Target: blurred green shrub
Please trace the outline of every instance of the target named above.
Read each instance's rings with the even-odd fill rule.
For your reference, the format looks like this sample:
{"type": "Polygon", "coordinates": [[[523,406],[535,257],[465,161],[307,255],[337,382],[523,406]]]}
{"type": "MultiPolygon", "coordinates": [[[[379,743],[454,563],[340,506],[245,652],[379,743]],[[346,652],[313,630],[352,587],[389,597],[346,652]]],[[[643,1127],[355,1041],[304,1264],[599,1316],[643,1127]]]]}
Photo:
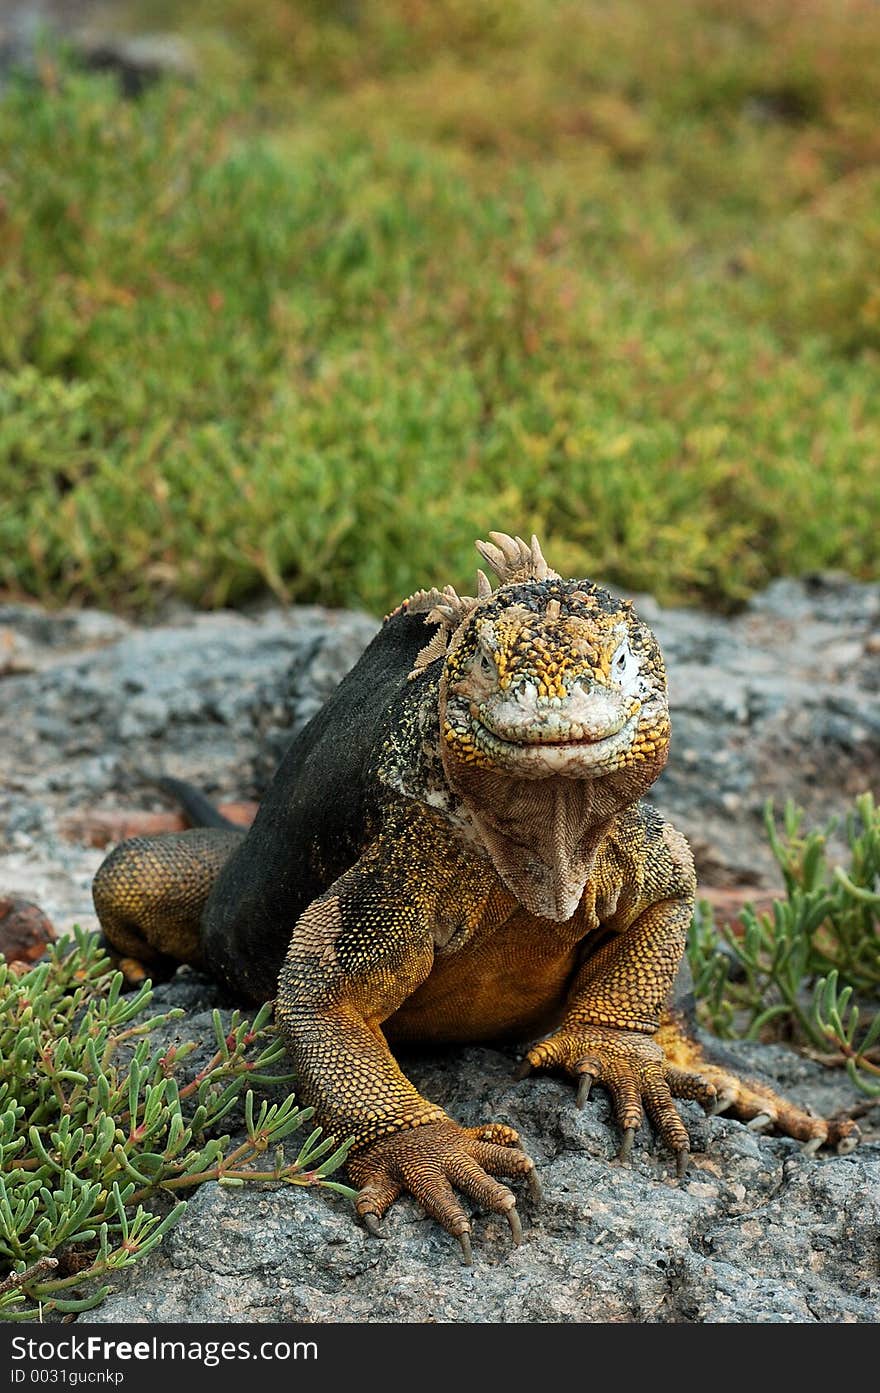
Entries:
{"type": "Polygon", "coordinates": [[[880,154],[874,75],[880,68],[880,8],[865,1],[763,0],[605,3],[310,0],[204,0],[186,8],[141,0],[150,24],[185,22],[203,54],[205,82],[192,90],[168,83],[127,104],[111,81],[79,76],[47,58],[39,83],[13,85],[0,103],[0,583],[5,593],[146,609],[171,592],[208,607],[235,602],[267,586],[284,598],[387,609],[415,586],[439,580],[471,584],[463,565],[473,539],[491,527],[539,533],[555,566],[675,600],[731,607],[775,575],[831,566],[877,576],[876,483],[880,453],[878,218],[880,154]]]}

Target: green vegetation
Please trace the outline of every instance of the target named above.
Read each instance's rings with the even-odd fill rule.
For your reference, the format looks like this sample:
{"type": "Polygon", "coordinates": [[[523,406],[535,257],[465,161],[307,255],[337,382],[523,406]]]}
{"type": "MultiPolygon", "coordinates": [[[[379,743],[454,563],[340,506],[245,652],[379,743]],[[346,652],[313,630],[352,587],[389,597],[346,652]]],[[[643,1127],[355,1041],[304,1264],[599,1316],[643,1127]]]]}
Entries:
{"type": "Polygon", "coordinates": [[[825,849],[831,827],[803,835],[801,811],[787,803],[780,833],[771,806],[765,818],[770,844],[784,879],[786,898],[775,902],[771,915],[745,907],[733,929],[721,929],[724,951],[708,905],[702,903],[695,917],[688,950],[704,1021],[718,1034],[756,1039],[780,1034],[818,1052],[828,1062],[844,1065],[854,1083],[871,1097],[880,1096],[880,812],[869,793],[858,798],[845,823],[851,861],[848,867],[830,866],[825,849]]]}
{"type": "Polygon", "coordinates": [[[132,995],[121,995],[122,979],[92,937],[76,931],[76,944],[53,945],[46,960],[18,976],[0,955],[0,1266],[0,1319],[27,1320],[49,1313],[87,1311],[100,1303],[110,1289],[102,1280],[151,1251],[187,1208],[179,1193],[210,1179],[229,1186],[259,1180],[323,1186],[352,1196],[353,1191],[327,1178],[342,1165],[348,1150],[313,1129],[293,1161],[286,1160],[280,1143],[311,1117],[314,1110],[295,1107],[292,1095],[279,1105],[262,1102],[255,1116],[254,1096],[249,1087],[243,1098],[246,1140],[232,1149],[229,1135],[217,1136],[218,1124],[239,1103],[245,1084],[284,1083],[291,1075],[271,1073],[284,1051],[268,1027],[269,1005],[249,1024],[235,1012],[228,1033],[214,1012],[217,1053],[198,1073],[184,1066],[197,1045],[192,1041],[153,1047],[150,1034],[183,1014],[180,1010],[149,1018],[150,984],[132,995]]]}
{"type": "MultiPolygon", "coordinates": [[[[39,82],[12,86],[0,103],[0,587],[8,594],[146,609],[171,592],[207,606],[234,603],[267,586],[286,598],[386,609],[414,587],[440,579],[468,587],[471,541],[491,527],[538,531],[555,566],[675,600],[732,606],[774,575],[830,566],[877,576],[876,485],[880,460],[880,130],[876,117],[880,8],[869,0],[685,0],[671,7],[644,0],[375,0],[196,1],[183,20],[202,53],[203,77],[193,88],[170,81],[127,103],[112,80],[82,76],[47,56],[39,82]]],[[[182,7],[145,0],[134,9],[153,26],[177,23],[182,7]]]]}

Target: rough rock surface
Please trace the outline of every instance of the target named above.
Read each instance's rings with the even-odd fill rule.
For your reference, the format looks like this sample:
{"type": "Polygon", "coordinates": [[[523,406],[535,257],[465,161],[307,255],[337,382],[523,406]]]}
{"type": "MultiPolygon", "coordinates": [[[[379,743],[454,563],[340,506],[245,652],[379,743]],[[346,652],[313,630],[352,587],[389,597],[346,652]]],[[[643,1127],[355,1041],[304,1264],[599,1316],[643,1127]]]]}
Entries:
{"type": "MultiPolygon", "coordinates": [[[[619,1165],[607,1098],[598,1087],[582,1113],[575,1108],[571,1084],[545,1076],[514,1083],[515,1052],[468,1048],[402,1056],[406,1070],[423,1091],[467,1125],[497,1119],[518,1128],[540,1171],[546,1195],[537,1209],[521,1194],[525,1241],[514,1249],[503,1217],[478,1214],[474,1220],[474,1266],[462,1267],[456,1243],[407,1199],[396,1204],[385,1221],[386,1242],[368,1237],[343,1197],[288,1186],[202,1187],[160,1249],[117,1281],[117,1289],[89,1321],[380,1321],[553,1322],[868,1322],[880,1319],[877,1241],[880,1234],[880,1141],[869,1142],[850,1156],[810,1158],[792,1140],[760,1136],[723,1117],[706,1118],[696,1104],[682,1104],[694,1147],[691,1170],[682,1183],[672,1179],[670,1158],[643,1128],[630,1167],[619,1165]]],[[[829,1110],[850,1097],[845,1081],[783,1048],[734,1046],[746,1072],[760,1068],[795,1097],[829,1110]]],[[[186,1004],[192,1012],[181,1031],[213,1040],[208,1007],[216,997],[199,976],[185,969],[156,995],[163,1004],[186,1004]]]]}
{"type": "Polygon", "coordinates": [[[637,600],[638,613],[655,628],[667,661],[673,719],[672,757],[651,796],[690,838],[702,879],[715,884],[772,880],[773,866],[763,833],[762,810],[768,797],[780,808],[789,797],[805,807],[809,824],[822,826],[830,816],[842,814],[857,792],[880,789],[880,585],[855,584],[839,574],[828,573],[803,581],[777,580],[732,620],[683,610],[661,610],[650,598],[637,600]]]}
{"type": "Polygon", "coordinates": [[[89,883],[105,851],[71,842],[63,834],[64,821],[86,809],[168,807],[148,781],[162,771],[189,779],[213,795],[254,793],[252,767],[261,746],[256,731],[258,716],[273,701],[272,693],[291,689],[290,671],[303,674],[302,697],[286,698],[292,721],[300,724],[316,710],[317,693],[340,679],[375,631],[376,621],[366,616],[305,607],[287,611],[275,607],[252,614],[179,612],[169,623],[141,628],[109,615],[87,610],[50,614],[29,605],[0,606],[0,893],[18,893],[39,903],[61,932],[74,921],[94,927],[89,883]]]}

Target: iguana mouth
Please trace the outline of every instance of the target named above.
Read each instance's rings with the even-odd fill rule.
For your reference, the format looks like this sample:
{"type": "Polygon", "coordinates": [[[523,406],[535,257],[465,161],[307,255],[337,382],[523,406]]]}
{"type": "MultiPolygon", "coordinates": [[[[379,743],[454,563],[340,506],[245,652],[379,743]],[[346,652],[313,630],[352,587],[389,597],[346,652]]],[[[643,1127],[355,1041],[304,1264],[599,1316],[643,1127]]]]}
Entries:
{"type": "Polygon", "coordinates": [[[495,739],[514,746],[585,746],[598,747],[610,742],[627,727],[634,728],[638,712],[621,713],[619,718],[608,723],[599,732],[591,731],[580,723],[571,722],[564,728],[543,727],[539,725],[525,725],[515,730],[508,725],[494,724],[486,711],[481,710],[476,719],[477,723],[495,739]]]}
{"type": "Polygon", "coordinates": [[[474,720],[477,742],[491,754],[506,754],[515,759],[518,754],[542,754],[550,758],[563,758],[569,752],[588,757],[590,764],[598,763],[630,746],[638,724],[639,710],[623,716],[597,734],[586,732],[583,727],[573,723],[565,731],[543,730],[539,727],[523,727],[522,731],[513,732],[507,727],[504,734],[488,725],[482,714],[474,720]]]}

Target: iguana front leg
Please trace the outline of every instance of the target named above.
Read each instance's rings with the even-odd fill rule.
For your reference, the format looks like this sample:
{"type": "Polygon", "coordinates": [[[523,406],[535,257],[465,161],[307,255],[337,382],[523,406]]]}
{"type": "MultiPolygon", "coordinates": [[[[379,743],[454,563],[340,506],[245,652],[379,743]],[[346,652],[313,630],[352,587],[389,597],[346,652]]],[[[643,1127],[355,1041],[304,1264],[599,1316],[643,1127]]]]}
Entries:
{"type": "Polygon", "coordinates": [[[694,905],[695,881],[692,857],[684,839],[669,825],[640,817],[622,824],[597,859],[592,890],[596,903],[613,906],[604,924],[612,936],[586,958],[571,987],[561,1027],[548,1038],[529,1050],[520,1075],[537,1068],[560,1067],[579,1080],[577,1104],[583,1107],[594,1079],[604,1085],[612,1094],[617,1122],[623,1132],[621,1159],[627,1160],[644,1111],[675,1155],[679,1174],[685,1169],[689,1148],[688,1134],[673,1101],[675,1097],[694,1098],[708,1109],[715,1101],[715,1089],[704,1077],[668,1063],[655,1036],[683,954],[694,905]],[[637,893],[626,894],[633,867],[639,867],[637,893]]]}
{"type": "Polygon", "coordinates": [[[518,1146],[518,1134],[502,1125],[463,1129],[438,1106],[424,1099],[401,1072],[388,1047],[380,1026],[429,975],[435,954],[431,926],[433,878],[416,871],[405,847],[380,841],[320,899],[314,902],[297,923],[279,982],[276,1017],[293,1059],[299,1097],[315,1108],[320,1125],[339,1139],[355,1138],[347,1169],[360,1191],[356,1207],[372,1233],[391,1203],[406,1190],[461,1243],[466,1262],[470,1260],[470,1221],[454,1191],[459,1190],[477,1203],[506,1215],[516,1241],[521,1233],[514,1194],[496,1176],[533,1176],[533,1163],[518,1146]]]}
{"type": "Polygon", "coordinates": [[[666,900],[646,908],[626,932],[614,937],[587,960],[575,979],[562,1025],[554,1034],[528,1051],[520,1075],[539,1068],[562,1068],[579,1080],[577,1103],[582,1107],[594,1079],[609,1089],[614,1102],[616,1119],[623,1132],[620,1159],[627,1159],[644,1110],[676,1157],[678,1172],[683,1173],[689,1151],[689,1137],[673,1101],[675,1097],[695,1098],[708,1108],[715,1099],[715,1089],[698,1075],[671,1067],[654,1037],[684,946],[693,907],[687,900],[666,900]]]}

